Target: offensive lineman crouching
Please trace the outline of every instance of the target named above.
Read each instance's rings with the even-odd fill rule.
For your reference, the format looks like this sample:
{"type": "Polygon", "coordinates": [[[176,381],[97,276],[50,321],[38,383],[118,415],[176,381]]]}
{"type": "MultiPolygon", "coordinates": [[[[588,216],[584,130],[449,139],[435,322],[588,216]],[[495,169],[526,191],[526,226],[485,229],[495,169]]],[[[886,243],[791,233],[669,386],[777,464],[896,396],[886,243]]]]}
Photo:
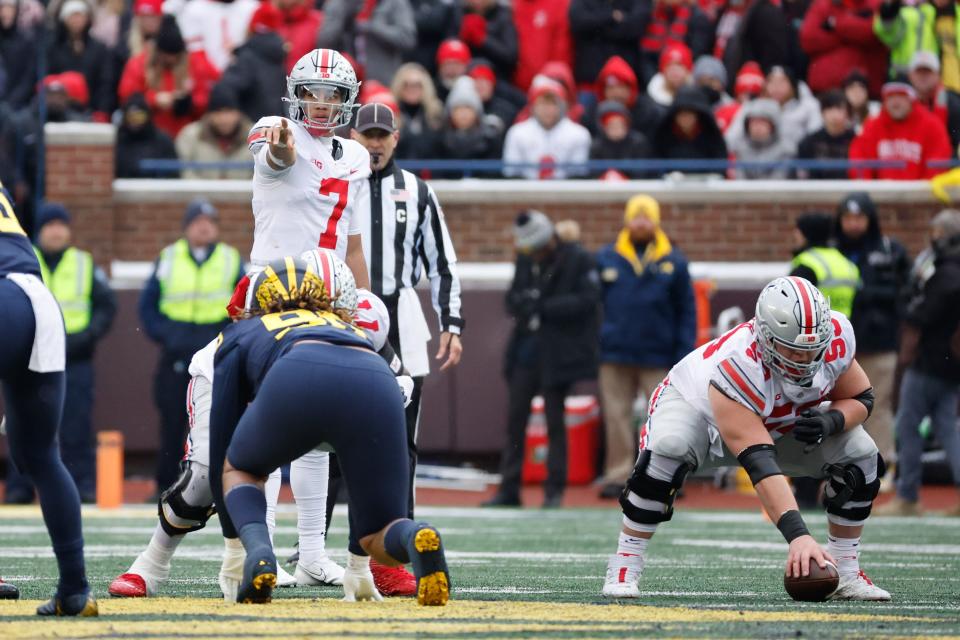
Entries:
{"type": "Polygon", "coordinates": [[[874,405],[871,384],[854,358],[856,343],[848,318],[832,310],[823,295],[804,278],[777,278],[764,288],[758,299],[754,318],[686,356],[668,375],[651,397],[649,418],[640,435],[640,455],[621,499],[624,516],[617,552],[610,559],[602,595],[617,598],[637,598],[648,543],[659,523],[672,519],[672,503],[688,472],[697,468],[730,465],[736,460],[747,470],[764,508],[789,544],[786,576],[808,575],[811,560],[824,568],[826,560],[836,563],[841,581],[831,600],[889,600],[891,594],[873,584],[859,568],[860,535],[878,491],[883,462],[872,439],[861,426],[874,405]],[[828,478],[824,499],[829,525],[829,539],[826,554],[807,530],[784,475],[828,478]]]}

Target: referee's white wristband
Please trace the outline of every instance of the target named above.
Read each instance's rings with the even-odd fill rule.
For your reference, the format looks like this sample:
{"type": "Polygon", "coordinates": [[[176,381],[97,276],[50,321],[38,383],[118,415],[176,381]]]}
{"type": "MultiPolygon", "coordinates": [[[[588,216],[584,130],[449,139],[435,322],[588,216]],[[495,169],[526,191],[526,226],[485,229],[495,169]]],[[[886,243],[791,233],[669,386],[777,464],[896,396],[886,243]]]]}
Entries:
{"type": "Polygon", "coordinates": [[[281,168],[286,168],[289,166],[287,162],[280,159],[273,155],[270,147],[268,144],[267,149],[267,158],[272,164],[281,168]]]}

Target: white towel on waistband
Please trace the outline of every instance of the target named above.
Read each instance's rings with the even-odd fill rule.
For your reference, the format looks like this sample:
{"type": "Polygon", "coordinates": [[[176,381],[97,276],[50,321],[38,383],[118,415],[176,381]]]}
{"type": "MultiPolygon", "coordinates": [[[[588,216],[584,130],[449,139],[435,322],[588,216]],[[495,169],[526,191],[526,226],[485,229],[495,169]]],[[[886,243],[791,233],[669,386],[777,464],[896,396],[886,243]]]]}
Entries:
{"type": "Polygon", "coordinates": [[[400,357],[412,377],[426,376],[430,369],[427,345],[431,337],[430,331],[416,292],[413,288],[402,288],[399,292],[397,307],[397,319],[401,350],[400,357]]]}
{"type": "Polygon", "coordinates": [[[60,308],[54,296],[37,276],[29,274],[11,273],[6,276],[24,291],[30,300],[34,312],[36,329],[28,369],[40,373],[64,371],[66,346],[64,322],[60,308]]]}

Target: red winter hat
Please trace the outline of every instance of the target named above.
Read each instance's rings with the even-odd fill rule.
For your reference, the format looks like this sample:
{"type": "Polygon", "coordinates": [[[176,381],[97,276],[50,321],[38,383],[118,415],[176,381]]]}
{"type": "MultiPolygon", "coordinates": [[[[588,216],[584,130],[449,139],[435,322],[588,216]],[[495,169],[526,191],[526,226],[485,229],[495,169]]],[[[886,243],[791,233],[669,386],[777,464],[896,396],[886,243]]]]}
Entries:
{"type": "Polygon", "coordinates": [[[678,63],[684,66],[688,71],[692,71],[693,65],[693,59],[691,50],[685,45],[681,43],[671,43],[664,48],[661,54],[659,64],[659,69],[662,73],[670,64],[678,63]]]}
{"type": "Polygon", "coordinates": [[[438,65],[448,61],[459,61],[465,64],[469,63],[471,58],[470,50],[467,45],[460,40],[456,39],[447,39],[438,47],[436,59],[438,65]]]}
{"type": "Polygon", "coordinates": [[[483,79],[493,84],[496,84],[496,77],[493,69],[491,65],[483,59],[480,59],[472,64],[468,70],[468,75],[475,80],[483,79]]]}
{"type": "Polygon", "coordinates": [[[162,15],[162,10],[163,0],[136,0],[133,7],[134,15],[139,16],[151,15],[158,16],[162,15]]]}
{"type": "Polygon", "coordinates": [[[283,24],[284,20],[283,13],[268,0],[262,1],[252,16],[249,25],[249,32],[254,33],[261,33],[276,32],[283,24]]]}
{"type": "Polygon", "coordinates": [[[741,68],[736,76],[735,85],[735,95],[739,96],[744,93],[759,94],[762,92],[765,82],[765,78],[758,63],[753,61],[747,61],[741,68]]]}
{"type": "Polygon", "coordinates": [[[74,71],[68,71],[60,74],[52,74],[45,77],[43,81],[43,85],[47,90],[64,91],[71,100],[85,108],[89,102],[89,93],[86,81],[84,77],[81,73],[74,71]]]}

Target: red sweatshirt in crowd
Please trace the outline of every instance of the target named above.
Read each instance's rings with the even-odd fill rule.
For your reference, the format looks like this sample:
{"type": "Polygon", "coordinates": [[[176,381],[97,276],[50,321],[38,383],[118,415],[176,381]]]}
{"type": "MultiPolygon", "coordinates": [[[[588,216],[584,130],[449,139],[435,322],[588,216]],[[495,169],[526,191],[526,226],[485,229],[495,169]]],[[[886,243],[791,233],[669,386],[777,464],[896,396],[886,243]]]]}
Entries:
{"type": "Polygon", "coordinates": [[[572,68],[573,63],[568,14],[569,10],[569,0],[513,0],[513,15],[518,37],[519,48],[518,59],[514,76],[514,82],[523,92],[527,90],[534,76],[540,73],[546,63],[552,61],[563,62],[572,68]]]}
{"type": "Polygon", "coordinates": [[[287,57],[287,71],[289,72],[300,58],[316,48],[316,41],[323,19],[322,13],[312,7],[312,3],[302,2],[298,5],[285,9],[281,9],[283,16],[283,22],[277,32],[289,45],[287,57]]]}
{"type": "Polygon", "coordinates": [[[891,168],[849,169],[850,178],[903,180],[928,179],[944,171],[947,167],[927,167],[926,162],[933,160],[948,160],[951,156],[951,147],[946,128],[941,120],[914,102],[914,108],[904,120],[896,121],[884,110],[866,122],[860,135],[853,140],[849,152],[849,160],[875,160],[906,161],[906,168],[891,168]]]}

